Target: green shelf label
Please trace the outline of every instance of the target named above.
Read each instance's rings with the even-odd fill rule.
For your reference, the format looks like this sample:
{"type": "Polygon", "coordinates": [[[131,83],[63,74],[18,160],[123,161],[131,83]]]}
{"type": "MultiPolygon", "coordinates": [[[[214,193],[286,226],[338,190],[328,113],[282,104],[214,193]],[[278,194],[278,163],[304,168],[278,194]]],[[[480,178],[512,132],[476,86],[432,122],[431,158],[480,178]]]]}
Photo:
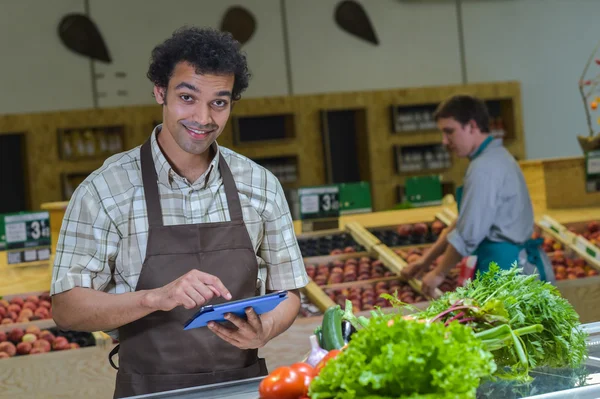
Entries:
{"type": "Polygon", "coordinates": [[[596,252],[588,247],[586,247],[586,252],[591,256],[595,258],[596,256],[596,252]]]}

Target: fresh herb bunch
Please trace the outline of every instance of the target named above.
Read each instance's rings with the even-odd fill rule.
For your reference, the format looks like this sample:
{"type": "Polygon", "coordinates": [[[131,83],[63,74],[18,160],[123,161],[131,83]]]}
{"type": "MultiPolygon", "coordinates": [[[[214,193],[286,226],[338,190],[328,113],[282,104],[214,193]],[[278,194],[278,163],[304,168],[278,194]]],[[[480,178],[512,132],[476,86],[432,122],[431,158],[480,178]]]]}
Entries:
{"type": "MultiPolygon", "coordinates": [[[[487,316],[493,318],[487,323],[480,320],[468,320],[463,324],[471,326],[479,337],[488,329],[504,324],[517,335],[522,344],[529,367],[579,367],[587,357],[586,333],[580,329],[579,316],[569,302],[563,297],[555,286],[541,281],[534,275],[523,275],[515,263],[510,270],[501,270],[496,263],[491,263],[489,272],[483,275],[478,273],[477,278],[464,287],[459,287],[456,291],[446,293],[440,298],[432,302],[427,309],[414,315],[415,318],[429,320],[440,319],[439,315],[445,312],[444,316],[457,316],[457,312],[462,311],[456,304],[465,303],[490,310],[487,316]],[[523,330],[527,334],[518,334],[523,330]],[[454,306],[454,311],[448,312],[454,306]]],[[[498,369],[497,376],[525,380],[528,367],[524,367],[515,349],[518,345],[505,344],[487,348],[493,351],[498,369]]],[[[461,322],[460,316],[454,320],[461,322]]]]}
{"type": "Polygon", "coordinates": [[[311,384],[309,393],[310,399],[396,398],[431,399],[448,398],[474,398],[481,379],[493,373],[496,368],[492,354],[486,350],[482,341],[474,336],[472,329],[457,323],[446,326],[441,323],[424,323],[406,319],[399,315],[386,315],[379,313],[372,316],[367,324],[353,334],[352,340],[339,356],[329,361],[311,384]]]}

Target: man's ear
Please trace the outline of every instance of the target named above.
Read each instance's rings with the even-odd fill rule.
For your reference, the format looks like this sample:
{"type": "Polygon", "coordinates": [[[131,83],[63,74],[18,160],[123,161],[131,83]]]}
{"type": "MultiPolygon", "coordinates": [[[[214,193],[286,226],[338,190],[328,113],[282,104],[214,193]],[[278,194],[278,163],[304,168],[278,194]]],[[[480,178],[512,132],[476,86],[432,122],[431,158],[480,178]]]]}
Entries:
{"type": "Polygon", "coordinates": [[[153,89],[154,96],[158,104],[165,105],[166,103],[166,88],[159,87],[155,85],[153,89]]]}

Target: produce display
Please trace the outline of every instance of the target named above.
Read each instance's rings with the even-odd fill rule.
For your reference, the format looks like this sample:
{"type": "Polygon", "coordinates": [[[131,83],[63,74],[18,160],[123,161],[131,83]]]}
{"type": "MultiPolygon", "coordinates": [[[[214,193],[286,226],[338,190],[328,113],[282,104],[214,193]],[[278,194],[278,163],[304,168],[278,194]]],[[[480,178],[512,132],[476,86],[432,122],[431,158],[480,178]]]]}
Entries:
{"type": "Polygon", "coordinates": [[[343,233],[339,234],[317,237],[298,239],[299,246],[303,257],[309,257],[331,255],[336,255],[344,253],[362,252],[364,249],[360,244],[356,243],[350,234],[343,233]]]}
{"type": "Polygon", "coordinates": [[[51,299],[48,292],[40,295],[34,295],[26,297],[14,297],[9,300],[0,298],[0,324],[27,323],[32,321],[52,318],[51,299]]]}
{"type": "MultiPolygon", "coordinates": [[[[558,242],[550,237],[544,237],[538,228],[536,228],[532,238],[538,238],[542,237],[544,240],[542,247],[547,254],[552,263],[554,273],[557,280],[572,280],[582,278],[590,277],[598,275],[598,271],[586,263],[584,259],[578,256],[567,248],[565,249],[562,243],[558,242]]],[[[595,225],[591,225],[593,230],[595,225]]]]}
{"type": "Polygon", "coordinates": [[[598,276],[598,271],[587,264],[583,258],[571,255],[570,256],[564,251],[558,250],[548,255],[552,263],[554,272],[557,280],[570,280],[594,276],[598,276]]]}
{"type": "Polygon", "coordinates": [[[530,383],[532,379],[530,371],[535,368],[576,368],[582,365],[587,355],[586,334],[581,328],[578,315],[568,301],[562,297],[555,286],[538,280],[535,275],[523,275],[516,266],[509,270],[502,270],[495,264],[491,264],[489,273],[431,302],[427,309],[419,310],[402,301],[400,296],[381,292],[381,297],[389,302],[398,312],[384,313],[377,307],[370,311],[370,317],[355,315],[353,302],[348,298],[343,307],[338,304],[325,310],[322,323],[310,338],[312,350],[305,362],[306,366],[296,364],[309,375],[305,378],[291,375],[288,368],[266,377],[259,391],[261,398],[328,399],[377,398],[473,398],[481,385],[498,377],[519,383],[530,383]],[[278,396],[272,394],[273,384],[277,384],[278,396]],[[414,312],[405,316],[406,310],[414,312]]]}
{"type": "Polygon", "coordinates": [[[347,300],[351,302],[355,311],[371,310],[378,306],[383,308],[391,306],[390,301],[380,296],[383,294],[394,294],[397,290],[399,298],[406,303],[417,303],[427,300],[422,296],[413,290],[411,286],[400,280],[388,280],[346,288],[338,289],[326,289],[325,292],[333,301],[344,308],[347,300]]]}
{"type": "Polygon", "coordinates": [[[68,331],[61,331],[55,328],[42,330],[37,326],[30,326],[24,329],[20,328],[14,328],[6,332],[0,330],[0,359],[9,358],[15,356],[31,355],[64,350],[76,349],[95,345],[95,339],[91,333],[68,331]]]}
{"type": "Polygon", "coordinates": [[[381,261],[366,257],[359,258],[351,258],[344,260],[335,260],[327,264],[308,264],[305,266],[308,275],[317,285],[321,286],[344,283],[388,277],[395,274],[385,267],[381,261]]]}
{"type": "Polygon", "coordinates": [[[429,224],[427,223],[404,224],[400,225],[393,229],[369,229],[370,232],[386,245],[390,247],[434,243],[437,239],[442,230],[447,226],[439,220],[436,220],[429,224]]]}
{"type": "Polygon", "coordinates": [[[569,230],[574,233],[582,236],[596,246],[600,246],[600,221],[591,221],[587,223],[584,229],[578,229],[573,227],[569,227],[569,230]]]}
{"type": "MultiPolygon", "coordinates": [[[[390,247],[413,245],[434,243],[439,235],[446,225],[438,220],[428,223],[403,224],[390,228],[384,228],[368,229],[372,234],[378,238],[381,242],[390,247]]],[[[299,238],[298,242],[303,257],[309,257],[331,255],[336,255],[344,253],[361,252],[365,249],[354,240],[350,234],[344,233],[338,234],[307,238],[299,238]]]]}

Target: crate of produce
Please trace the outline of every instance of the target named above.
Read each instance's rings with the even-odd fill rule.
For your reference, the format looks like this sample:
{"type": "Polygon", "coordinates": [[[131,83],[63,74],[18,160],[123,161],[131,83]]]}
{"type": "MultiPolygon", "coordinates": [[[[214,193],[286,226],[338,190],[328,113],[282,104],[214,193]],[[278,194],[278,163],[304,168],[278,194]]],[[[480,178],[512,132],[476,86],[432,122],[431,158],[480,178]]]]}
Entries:
{"type": "Polygon", "coordinates": [[[317,263],[309,263],[305,264],[306,270],[308,275],[317,285],[322,286],[368,280],[377,279],[394,275],[383,263],[383,262],[372,257],[363,255],[359,257],[348,257],[341,258],[333,257],[328,261],[317,263]]]}
{"type": "Polygon", "coordinates": [[[438,238],[443,229],[447,227],[447,224],[437,218],[431,222],[411,223],[378,227],[368,229],[370,232],[388,247],[411,246],[416,245],[433,244],[438,238]]]}
{"type": "Polygon", "coordinates": [[[565,226],[558,223],[549,216],[544,216],[536,225],[534,232],[534,237],[544,237],[544,242],[543,247],[546,252],[551,253],[552,249],[557,250],[568,249],[570,254],[583,259],[586,264],[600,272],[600,263],[596,250],[590,250],[587,246],[596,247],[591,246],[585,238],[571,231],[565,226]],[[587,243],[582,245],[583,240],[587,243]],[[552,241],[552,245],[547,245],[552,241]]]}
{"type": "Polygon", "coordinates": [[[37,325],[30,324],[26,326],[6,325],[0,325],[0,360],[15,357],[34,355],[70,350],[82,350],[88,348],[105,348],[113,341],[109,336],[101,332],[90,333],[86,332],[66,331],[58,329],[55,322],[45,328],[41,328],[37,325]]]}
{"type": "Polygon", "coordinates": [[[364,248],[355,241],[350,234],[340,231],[335,232],[319,233],[311,233],[298,236],[298,242],[303,258],[310,257],[337,255],[345,253],[352,253],[364,251],[364,248]]]}
{"type": "Polygon", "coordinates": [[[565,223],[564,228],[570,233],[574,234],[574,245],[596,260],[600,261],[600,221],[596,220],[591,220],[589,221],[570,223],[565,223]]]}
{"type": "Polygon", "coordinates": [[[0,325],[14,325],[16,327],[32,323],[43,328],[53,323],[52,318],[52,303],[49,293],[47,292],[32,292],[13,295],[0,296],[0,325]]]}
{"type": "Polygon", "coordinates": [[[426,298],[413,289],[409,284],[401,279],[396,278],[383,281],[354,283],[343,287],[333,287],[325,289],[325,292],[334,303],[340,305],[343,310],[347,299],[351,301],[353,312],[360,312],[374,309],[375,307],[386,308],[391,306],[390,302],[386,299],[381,297],[382,294],[388,294],[393,295],[397,293],[398,298],[405,303],[413,304],[426,301],[426,298]]]}

